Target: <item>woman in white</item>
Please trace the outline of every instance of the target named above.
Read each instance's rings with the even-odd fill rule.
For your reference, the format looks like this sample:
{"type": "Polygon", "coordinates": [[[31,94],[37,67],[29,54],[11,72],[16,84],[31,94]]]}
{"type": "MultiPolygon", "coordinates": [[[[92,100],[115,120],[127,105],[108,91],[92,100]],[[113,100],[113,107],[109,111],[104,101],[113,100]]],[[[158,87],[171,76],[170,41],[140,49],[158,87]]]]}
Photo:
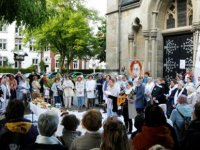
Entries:
{"type": "Polygon", "coordinates": [[[115,80],[114,79],[110,79],[109,81],[109,85],[107,91],[106,90],[104,94],[108,97],[106,104],[107,104],[107,117],[117,116],[117,110],[118,112],[117,103],[117,99],[119,95],[120,91],[120,89],[118,85],[117,85],[115,80]]]}
{"type": "Polygon", "coordinates": [[[29,93],[30,87],[29,83],[25,81],[25,80],[23,77],[19,77],[18,92],[19,92],[18,95],[18,100],[23,100],[24,99],[24,95],[29,93]]]}
{"type": "Polygon", "coordinates": [[[38,81],[38,77],[36,76],[33,77],[32,87],[33,93],[35,93],[39,95],[40,95],[40,90],[41,86],[38,81]]]}
{"type": "Polygon", "coordinates": [[[190,86],[187,90],[187,95],[188,93],[187,99],[187,103],[192,107],[190,108],[194,109],[194,105],[195,105],[197,101],[197,97],[195,88],[191,87],[190,86]]]}
{"type": "Polygon", "coordinates": [[[194,83],[192,82],[192,78],[188,77],[187,76],[187,80],[185,81],[187,81],[185,85],[186,90],[187,89],[191,87],[195,87],[194,83]]]}
{"type": "Polygon", "coordinates": [[[93,76],[89,76],[88,80],[86,82],[86,89],[88,102],[87,103],[87,107],[88,109],[92,107],[94,107],[95,101],[95,99],[96,95],[95,97],[96,82],[97,81],[93,80],[93,76]]]}
{"type": "Polygon", "coordinates": [[[3,93],[1,97],[2,97],[1,100],[1,107],[0,110],[1,108],[1,112],[5,112],[5,110],[8,104],[10,96],[10,92],[9,88],[7,84],[7,79],[5,75],[3,78],[2,76],[1,85],[1,89],[3,93]]]}
{"type": "Polygon", "coordinates": [[[84,102],[84,94],[85,84],[83,80],[83,77],[82,76],[78,76],[77,80],[75,84],[76,93],[78,105],[79,110],[81,110],[82,106],[83,108],[84,102]]]}
{"type": "Polygon", "coordinates": [[[67,75],[65,75],[65,78],[62,85],[63,90],[64,94],[63,92],[63,97],[65,108],[71,108],[71,102],[72,98],[74,95],[74,90],[73,92],[74,86],[74,85],[72,81],[71,81],[69,76],[67,75]]]}
{"type": "Polygon", "coordinates": [[[148,77],[147,80],[147,82],[145,86],[145,96],[148,103],[150,103],[151,98],[151,94],[153,89],[155,85],[154,82],[153,82],[151,77],[148,77]]]}

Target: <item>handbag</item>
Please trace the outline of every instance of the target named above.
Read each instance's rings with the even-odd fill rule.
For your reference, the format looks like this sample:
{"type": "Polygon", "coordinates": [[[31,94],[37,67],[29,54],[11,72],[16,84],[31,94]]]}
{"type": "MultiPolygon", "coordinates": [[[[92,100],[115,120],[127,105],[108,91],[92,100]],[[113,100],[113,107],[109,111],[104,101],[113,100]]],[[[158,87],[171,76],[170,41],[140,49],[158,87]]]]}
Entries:
{"type": "Polygon", "coordinates": [[[63,91],[57,87],[58,96],[63,96],[63,91]]]}

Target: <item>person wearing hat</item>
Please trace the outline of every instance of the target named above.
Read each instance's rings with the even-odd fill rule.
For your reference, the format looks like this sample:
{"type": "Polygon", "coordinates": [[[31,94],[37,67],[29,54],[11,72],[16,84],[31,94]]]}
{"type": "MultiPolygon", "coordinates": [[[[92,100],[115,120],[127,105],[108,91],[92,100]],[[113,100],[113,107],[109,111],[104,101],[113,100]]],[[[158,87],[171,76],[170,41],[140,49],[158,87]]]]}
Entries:
{"type": "Polygon", "coordinates": [[[84,95],[85,95],[84,91],[85,87],[84,83],[83,78],[82,76],[78,76],[77,78],[77,82],[76,80],[75,85],[76,93],[78,105],[79,112],[81,110],[84,104],[84,95]]]}

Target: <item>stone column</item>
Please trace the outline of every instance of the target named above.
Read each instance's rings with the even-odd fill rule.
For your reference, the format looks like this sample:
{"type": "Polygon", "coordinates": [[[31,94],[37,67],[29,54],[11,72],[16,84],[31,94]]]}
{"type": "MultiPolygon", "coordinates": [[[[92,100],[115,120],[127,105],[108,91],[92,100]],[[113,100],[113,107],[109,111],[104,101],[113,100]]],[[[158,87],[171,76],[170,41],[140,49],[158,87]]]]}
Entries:
{"type": "Polygon", "coordinates": [[[129,46],[128,55],[129,53],[129,60],[133,60],[134,56],[134,33],[130,33],[128,36],[129,46]]]}
{"type": "Polygon", "coordinates": [[[144,38],[145,40],[145,44],[144,42],[145,46],[144,60],[144,71],[149,71],[148,65],[149,59],[148,61],[149,53],[149,32],[147,31],[143,31],[144,38]]]}
{"type": "Polygon", "coordinates": [[[151,58],[152,56],[151,69],[151,73],[153,78],[156,78],[157,76],[157,60],[158,62],[157,56],[158,58],[157,54],[158,56],[157,49],[157,45],[156,41],[157,35],[157,23],[156,25],[157,20],[157,16],[158,12],[157,11],[153,11],[152,14],[152,22],[151,37],[152,53],[152,54],[151,58]]]}

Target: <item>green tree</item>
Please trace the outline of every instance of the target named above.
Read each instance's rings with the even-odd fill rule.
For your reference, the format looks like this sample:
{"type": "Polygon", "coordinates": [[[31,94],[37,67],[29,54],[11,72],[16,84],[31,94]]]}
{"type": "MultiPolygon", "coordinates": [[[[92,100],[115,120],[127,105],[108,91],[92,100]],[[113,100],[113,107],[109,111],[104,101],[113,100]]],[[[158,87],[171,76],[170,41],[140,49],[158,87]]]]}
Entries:
{"type": "Polygon", "coordinates": [[[46,0],[1,0],[0,3],[0,20],[4,22],[5,23],[11,23],[15,21],[17,22],[17,25],[21,25],[22,24],[30,28],[36,27],[42,24],[47,18],[47,13],[46,0]]]}
{"type": "Polygon", "coordinates": [[[46,22],[40,27],[31,31],[27,37],[35,39],[37,49],[43,49],[45,46],[50,44],[55,53],[60,54],[60,67],[59,71],[63,69],[65,59],[67,59],[66,67],[68,71],[69,65],[71,61],[75,58],[82,58],[87,55],[88,56],[94,55],[89,47],[88,49],[88,45],[91,45],[93,37],[89,24],[89,20],[93,20],[97,19],[95,12],[88,9],[82,4],[82,0],[52,0],[51,3],[52,7],[55,11],[55,14],[46,22]]]}
{"type": "Polygon", "coordinates": [[[100,23],[102,24],[98,27],[98,31],[96,35],[96,42],[95,47],[96,51],[95,51],[97,59],[101,60],[99,61],[101,62],[106,61],[106,22],[105,18],[102,18],[100,23]]]}

